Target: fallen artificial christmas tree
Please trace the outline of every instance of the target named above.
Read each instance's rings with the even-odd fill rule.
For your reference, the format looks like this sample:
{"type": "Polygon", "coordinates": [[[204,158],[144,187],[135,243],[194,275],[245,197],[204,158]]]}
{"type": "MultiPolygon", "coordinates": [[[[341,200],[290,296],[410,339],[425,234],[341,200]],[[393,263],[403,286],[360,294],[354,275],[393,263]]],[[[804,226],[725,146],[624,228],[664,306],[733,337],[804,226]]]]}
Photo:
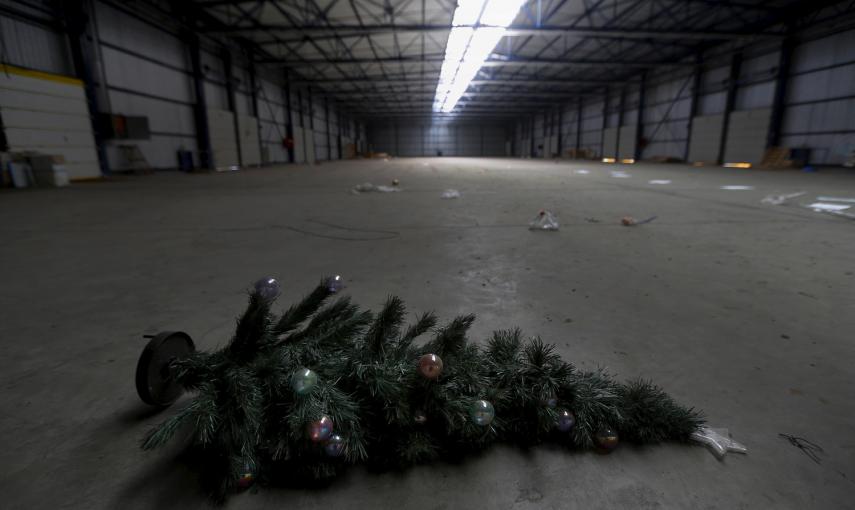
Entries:
{"type": "MultiPolygon", "coordinates": [[[[195,394],[187,406],[152,430],[142,442],[145,450],[163,445],[178,433],[188,435],[190,457],[199,460],[203,482],[216,500],[258,481],[300,483],[328,479],[346,465],[361,463],[382,468],[397,468],[429,460],[456,458],[499,441],[527,445],[550,441],[571,447],[613,450],[620,441],[649,444],[666,440],[687,441],[694,435],[712,443],[699,412],[676,403],[658,387],[644,380],[618,384],[602,371],[578,371],[538,338],[524,340],[519,330],[497,331],[483,348],[465,338],[475,316],[460,316],[438,329],[436,317],[428,312],[404,330],[405,305],[398,298],[390,297],[376,317],[352,304],[347,296],[325,305],[342,287],[340,277],[324,279],[309,295],[277,317],[270,311],[280,286],[274,279],[259,280],[250,294],[248,308],[238,320],[234,336],[226,346],[215,352],[196,352],[188,335],[168,332],[154,338],[139,361],[136,386],[145,402],[168,406],[185,390],[195,394]],[[415,341],[427,333],[433,336],[424,344],[415,341]]],[[[719,437],[717,448],[740,446],[719,437]]]]}

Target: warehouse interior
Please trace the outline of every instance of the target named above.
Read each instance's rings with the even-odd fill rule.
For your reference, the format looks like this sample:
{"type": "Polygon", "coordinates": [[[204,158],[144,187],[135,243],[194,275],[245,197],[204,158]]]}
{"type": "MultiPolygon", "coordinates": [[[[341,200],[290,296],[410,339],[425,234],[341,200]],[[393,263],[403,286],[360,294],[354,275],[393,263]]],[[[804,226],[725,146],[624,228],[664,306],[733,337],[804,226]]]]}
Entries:
{"type": "Polygon", "coordinates": [[[550,344],[579,370],[604,369],[622,380],[651,379],[677,401],[702,411],[706,421],[748,449],[718,457],[697,443],[625,444],[609,455],[545,444],[524,448],[502,443],[460,462],[444,460],[381,473],[355,465],[324,487],[256,485],[226,500],[225,508],[591,508],[849,508],[855,475],[855,394],[851,390],[855,321],[855,0],[0,0],[0,259],[2,323],[0,484],[4,508],[211,508],[179,446],[143,452],[140,438],[191,397],[184,393],[170,410],[140,402],[134,378],[148,339],[162,331],[186,331],[199,350],[214,350],[229,342],[253,281],[266,276],[280,281],[283,309],[327,275],[341,275],[352,300],[376,311],[391,294],[405,299],[408,317],[431,310],[444,319],[475,313],[469,341],[484,345],[494,330],[517,328],[550,344]]]}

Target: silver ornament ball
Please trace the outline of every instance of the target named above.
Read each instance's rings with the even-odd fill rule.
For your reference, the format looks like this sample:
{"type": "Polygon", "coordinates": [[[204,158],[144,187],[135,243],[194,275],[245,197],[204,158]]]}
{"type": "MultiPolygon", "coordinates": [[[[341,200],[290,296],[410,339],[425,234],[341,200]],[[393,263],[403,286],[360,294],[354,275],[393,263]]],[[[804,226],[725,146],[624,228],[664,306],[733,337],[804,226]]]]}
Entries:
{"type": "Polygon", "coordinates": [[[489,425],[493,420],[495,416],[495,411],[493,405],[489,402],[485,400],[476,400],[470,407],[469,413],[472,420],[476,425],[483,426],[489,425]]]}
{"type": "Polygon", "coordinates": [[[345,442],[343,437],[337,434],[333,434],[325,443],[324,448],[326,455],[330,457],[339,457],[344,454],[345,450],[345,442]]]}
{"type": "Polygon", "coordinates": [[[318,382],[318,377],[317,373],[310,369],[306,368],[300,368],[291,376],[291,386],[293,391],[299,395],[305,395],[311,392],[318,382]]]}
{"type": "Polygon", "coordinates": [[[328,279],[327,284],[328,291],[332,293],[337,293],[344,288],[344,281],[340,275],[336,275],[328,279]]]}
{"type": "Polygon", "coordinates": [[[262,278],[255,282],[254,287],[254,292],[262,299],[266,301],[273,301],[278,297],[281,291],[280,284],[276,279],[267,277],[268,278],[262,278]]]}
{"type": "Polygon", "coordinates": [[[566,432],[570,431],[575,424],[576,421],[575,416],[570,410],[562,409],[558,412],[558,416],[556,426],[557,429],[562,432],[566,432]]]}

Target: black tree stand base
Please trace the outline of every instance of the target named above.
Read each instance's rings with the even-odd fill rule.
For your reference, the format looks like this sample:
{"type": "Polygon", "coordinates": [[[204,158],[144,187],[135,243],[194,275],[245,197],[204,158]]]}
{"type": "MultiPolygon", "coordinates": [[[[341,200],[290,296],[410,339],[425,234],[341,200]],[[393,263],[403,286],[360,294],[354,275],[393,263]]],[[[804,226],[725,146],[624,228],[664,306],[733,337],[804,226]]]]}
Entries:
{"type": "Polygon", "coordinates": [[[174,360],[185,358],[196,351],[195,346],[190,336],[183,332],[165,331],[151,337],[140,357],[137,366],[135,379],[137,392],[143,402],[150,405],[165,407],[170,405],[178,399],[184,391],[183,387],[173,376],[170,371],[170,365],[174,360]]]}

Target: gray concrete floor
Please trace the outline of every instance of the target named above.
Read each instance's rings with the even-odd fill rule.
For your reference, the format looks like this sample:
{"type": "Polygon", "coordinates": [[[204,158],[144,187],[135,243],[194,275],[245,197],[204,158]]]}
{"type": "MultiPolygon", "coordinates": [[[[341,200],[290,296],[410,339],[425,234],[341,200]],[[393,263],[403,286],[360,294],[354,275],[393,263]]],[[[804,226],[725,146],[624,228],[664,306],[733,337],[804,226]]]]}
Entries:
{"type": "Polygon", "coordinates": [[[574,454],[546,446],[526,452],[502,446],[460,465],[429,465],[398,474],[375,475],[356,468],[324,491],[266,490],[232,497],[227,508],[742,508],[851,508],[855,476],[855,393],[851,384],[855,354],[855,222],[800,209],[797,203],[821,194],[855,197],[855,175],[828,171],[815,174],[644,164],[622,167],[632,178],[611,178],[615,166],[566,162],[448,158],[347,162],[203,175],[158,174],[52,190],[0,193],[2,301],[0,507],[7,509],[64,508],[208,508],[191,479],[173,460],[174,451],[142,453],[136,445],[146,429],[164,417],[148,414],[134,392],[133,373],[146,333],[175,328],[189,332],[201,348],[213,348],[227,339],[249,283],[261,275],[275,275],[284,283],[283,305],[299,296],[325,274],[343,273],[357,302],[375,309],[390,292],[405,298],[413,312],[433,309],[446,318],[463,311],[479,314],[472,337],[481,340],[493,329],[516,326],[557,344],[560,353],[583,369],[603,365],[621,377],[650,377],[683,402],[703,409],[714,426],[728,427],[750,450],[747,456],[730,455],[721,463],[702,447],[675,445],[620,449],[612,455],[574,454]],[[560,232],[528,232],[526,223],[543,206],[560,214],[560,232]],[[819,465],[778,436],[780,432],[808,438],[826,449],[819,465]],[[398,177],[404,192],[355,196],[349,187],[361,182],[385,183],[398,177]],[[291,228],[331,237],[384,237],[321,224],[396,232],[392,239],[344,241],[297,232],[291,228]],[[805,191],[809,194],[784,207],[759,203],[767,193],[805,191]],[[660,216],[654,223],[630,229],[617,224],[624,214],[660,216]],[[461,200],[440,200],[444,188],[461,189],[461,200]],[[720,185],[751,185],[754,191],[723,191],[720,185]],[[649,179],[671,179],[671,185],[649,185],[649,179]]]}

